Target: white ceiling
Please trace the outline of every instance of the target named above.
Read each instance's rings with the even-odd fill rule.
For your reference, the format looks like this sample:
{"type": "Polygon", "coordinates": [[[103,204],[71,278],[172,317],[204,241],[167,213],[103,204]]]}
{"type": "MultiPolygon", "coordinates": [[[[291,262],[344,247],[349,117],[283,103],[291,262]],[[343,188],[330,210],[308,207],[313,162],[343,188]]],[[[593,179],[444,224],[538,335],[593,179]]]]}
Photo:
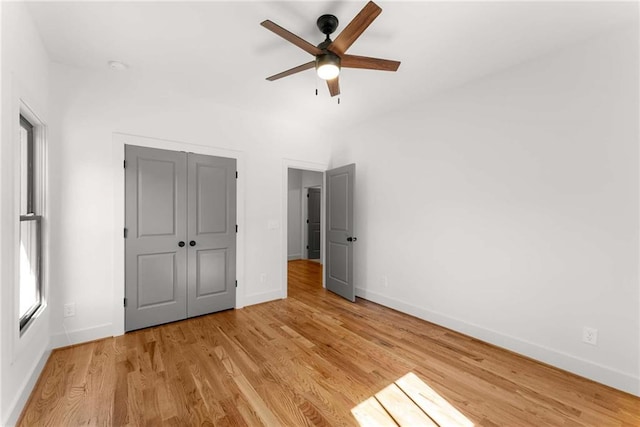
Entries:
{"type": "Polygon", "coordinates": [[[403,62],[397,73],[346,69],[341,74],[341,104],[329,98],[324,82],[318,81],[312,69],[274,82],[265,81],[265,77],[309,61],[313,57],[258,25],[264,19],[270,19],[314,44],[324,39],[314,24],[317,17],[325,13],[334,13],[340,19],[339,33],[364,5],[365,1],[329,1],[322,2],[237,2],[30,2],[28,6],[53,61],[87,69],[104,70],[109,60],[120,60],[130,65],[129,73],[156,79],[190,96],[209,97],[223,104],[298,120],[321,118],[337,125],[362,120],[420,101],[431,95],[583,40],[638,18],[637,3],[583,2],[400,2],[378,2],[384,11],[350,49],[348,53],[399,60],[403,62]],[[314,94],[317,84],[321,95],[314,94]]]}

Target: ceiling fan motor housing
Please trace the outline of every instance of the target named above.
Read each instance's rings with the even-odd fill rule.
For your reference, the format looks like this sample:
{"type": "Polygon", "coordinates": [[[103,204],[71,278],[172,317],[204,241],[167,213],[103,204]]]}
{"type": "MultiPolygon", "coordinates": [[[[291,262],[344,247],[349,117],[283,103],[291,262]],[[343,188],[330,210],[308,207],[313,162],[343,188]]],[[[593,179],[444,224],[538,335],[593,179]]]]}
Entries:
{"type": "Polygon", "coordinates": [[[316,56],[316,68],[326,64],[331,64],[340,67],[341,64],[340,57],[332,52],[328,51],[327,52],[316,56]]]}

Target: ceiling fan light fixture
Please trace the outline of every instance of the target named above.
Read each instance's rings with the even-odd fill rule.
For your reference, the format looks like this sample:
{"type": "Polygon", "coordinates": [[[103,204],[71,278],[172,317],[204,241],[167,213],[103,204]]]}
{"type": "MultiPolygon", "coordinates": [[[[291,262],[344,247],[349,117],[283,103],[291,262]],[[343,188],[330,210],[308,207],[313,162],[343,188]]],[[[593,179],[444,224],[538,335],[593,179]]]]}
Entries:
{"type": "Polygon", "coordinates": [[[339,76],[340,70],[340,57],[330,52],[322,54],[316,56],[316,69],[318,77],[324,80],[331,80],[339,76]]]}

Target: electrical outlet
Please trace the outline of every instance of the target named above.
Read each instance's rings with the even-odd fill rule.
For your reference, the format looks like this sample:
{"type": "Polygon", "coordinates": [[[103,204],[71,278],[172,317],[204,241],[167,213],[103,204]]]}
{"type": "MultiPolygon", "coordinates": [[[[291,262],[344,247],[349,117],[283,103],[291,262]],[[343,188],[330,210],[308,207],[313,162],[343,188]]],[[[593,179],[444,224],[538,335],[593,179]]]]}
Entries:
{"type": "Polygon", "coordinates": [[[267,275],[266,273],[262,273],[260,276],[260,282],[261,284],[265,284],[267,281],[267,275]]]}
{"type": "Polygon", "coordinates": [[[583,342],[593,345],[597,345],[598,330],[594,328],[587,327],[583,327],[583,342]]]}
{"type": "Polygon", "coordinates": [[[76,310],[75,303],[69,303],[64,305],[64,317],[70,317],[75,316],[76,313],[75,312],[76,310]]]}

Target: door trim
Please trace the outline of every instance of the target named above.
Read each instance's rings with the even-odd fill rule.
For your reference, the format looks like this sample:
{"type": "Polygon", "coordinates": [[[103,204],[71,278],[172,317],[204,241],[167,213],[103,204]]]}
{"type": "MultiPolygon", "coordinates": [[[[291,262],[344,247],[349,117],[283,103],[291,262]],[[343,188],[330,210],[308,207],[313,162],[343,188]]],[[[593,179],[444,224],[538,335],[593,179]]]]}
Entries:
{"type": "MultiPolygon", "coordinates": [[[[287,227],[288,221],[288,213],[287,208],[288,196],[288,172],[289,168],[323,173],[323,180],[321,196],[321,242],[323,242],[325,237],[325,194],[326,182],[325,171],[330,167],[325,163],[318,163],[288,159],[283,159],[282,178],[282,189],[281,228],[282,232],[281,241],[281,279],[280,294],[281,298],[287,298],[287,288],[288,284],[287,277],[287,271],[288,255],[287,251],[288,233],[287,227]]],[[[325,258],[325,250],[324,245],[321,245],[321,261],[324,266],[325,258]]],[[[325,270],[323,267],[322,280],[322,286],[325,287],[325,270]]]]}
{"type": "Polygon", "coordinates": [[[244,226],[245,220],[245,182],[244,178],[245,166],[244,153],[240,151],[189,143],[118,133],[112,133],[113,180],[114,184],[113,191],[114,210],[113,215],[113,263],[114,269],[112,334],[116,336],[125,334],[125,310],[123,304],[125,293],[125,244],[123,236],[123,232],[125,225],[125,177],[123,165],[125,157],[125,145],[131,145],[216,156],[236,159],[236,167],[239,175],[236,184],[236,195],[238,232],[236,236],[236,276],[238,283],[236,290],[236,308],[242,308],[245,304],[244,270],[245,262],[244,226]]]}

